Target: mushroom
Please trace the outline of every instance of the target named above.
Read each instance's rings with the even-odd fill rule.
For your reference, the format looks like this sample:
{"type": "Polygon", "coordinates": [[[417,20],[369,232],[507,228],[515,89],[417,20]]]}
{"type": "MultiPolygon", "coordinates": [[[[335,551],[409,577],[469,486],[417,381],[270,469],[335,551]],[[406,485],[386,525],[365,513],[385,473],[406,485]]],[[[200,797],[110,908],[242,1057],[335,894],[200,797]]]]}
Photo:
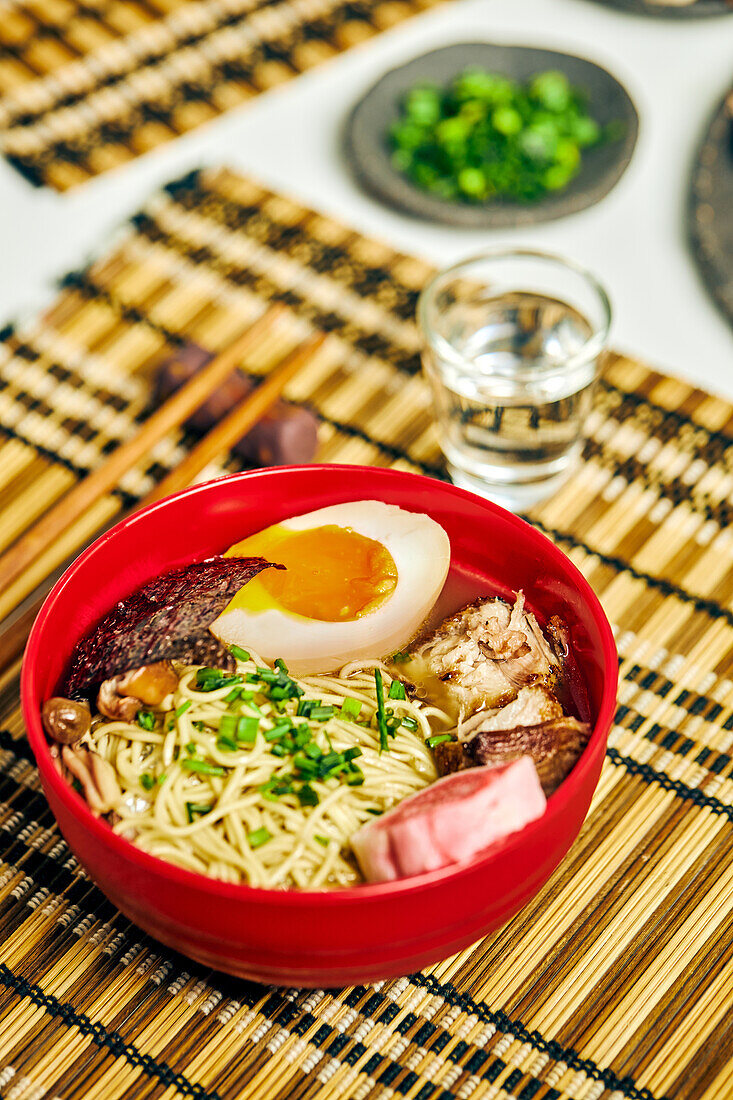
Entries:
{"type": "Polygon", "coordinates": [[[98,754],[81,747],[73,748],[66,744],[61,751],[61,758],[68,771],[80,784],[85,798],[94,815],[108,813],[122,797],[114,769],[111,764],[98,754]]]}
{"type": "Polygon", "coordinates": [[[97,699],[97,705],[100,712],[107,717],[112,719],[133,722],[141,706],[159,706],[167,695],[174,691],[178,685],[178,677],[169,661],[160,661],[127,672],[104,681],[100,686],[97,699]]]}
{"type": "Polygon", "coordinates": [[[76,743],[90,730],[91,722],[91,715],[89,706],[85,703],[61,697],[53,697],[45,701],[42,708],[42,721],[45,731],[53,741],[67,745],[76,743]]]}
{"type": "Polygon", "coordinates": [[[61,758],[59,746],[56,744],[52,744],[49,749],[53,765],[58,774],[63,778],[66,778],[61,758]]]}

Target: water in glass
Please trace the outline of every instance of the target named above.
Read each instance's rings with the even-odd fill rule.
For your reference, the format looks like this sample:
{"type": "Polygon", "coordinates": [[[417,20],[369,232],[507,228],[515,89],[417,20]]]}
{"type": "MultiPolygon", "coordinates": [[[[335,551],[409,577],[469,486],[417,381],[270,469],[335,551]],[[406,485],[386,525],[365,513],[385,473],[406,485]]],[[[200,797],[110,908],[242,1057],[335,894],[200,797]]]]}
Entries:
{"type": "Polygon", "coordinates": [[[441,443],[455,483],[488,495],[514,510],[523,510],[549,494],[575,461],[581,446],[581,431],[590,409],[598,356],[590,360],[582,354],[594,329],[576,308],[558,299],[535,293],[514,291],[496,297],[478,296],[454,311],[448,310],[449,326],[443,333],[454,354],[443,360],[435,348],[425,350],[425,368],[433,387],[441,443]]]}

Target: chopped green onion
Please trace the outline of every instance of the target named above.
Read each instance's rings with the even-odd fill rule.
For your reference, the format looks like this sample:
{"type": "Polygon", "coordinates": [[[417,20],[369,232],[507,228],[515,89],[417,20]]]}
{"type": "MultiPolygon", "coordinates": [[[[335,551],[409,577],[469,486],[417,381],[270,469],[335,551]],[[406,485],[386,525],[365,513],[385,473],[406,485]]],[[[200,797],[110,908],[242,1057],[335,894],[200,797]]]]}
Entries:
{"type": "Polygon", "coordinates": [[[297,793],[298,800],[302,806],[315,806],[319,804],[319,797],[316,791],[308,784],[304,783],[297,793]]]}
{"type": "Polygon", "coordinates": [[[379,752],[388,750],[388,733],[385,713],[383,683],[381,672],[377,667],[374,671],[377,699],[377,723],[380,737],[379,752]]]}
{"type": "Polygon", "coordinates": [[[361,747],[355,746],[348,749],[343,752],[343,758],[347,761],[351,761],[359,756],[363,755],[361,747]]]}
{"type": "Polygon", "coordinates": [[[249,833],[247,837],[250,847],[255,849],[261,846],[271,839],[271,834],[264,826],[258,829],[249,833]]]}
{"type": "Polygon", "coordinates": [[[234,715],[226,714],[221,717],[218,730],[219,736],[232,738],[235,734],[238,718],[234,715]]]}
{"type": "Polygon", "coordinates": [[[406,698],[405,688],[402,682],[398,680],[392,680],[389,691],[389,698],[393,700],[405,700],[406,698]]]}
{"type": "Polygon", "coordinates": [[[175,714],[176,718],[180,718],[192,705],[192,700],[187,699],[176,709],[175,714]]]}
{"type": "Polygon", "coordinates": [[[352,771],[347,774],[346,779],[347,786],[359,786],[364,784],[364,776],[362,771],[355,764],[352,771]]]}
{"type": "Polygon", "coordinates": [[[296,755],[293,762],[295,766],[303,777],[310,778],[314,778],[317,774],[319,770],[314,761],[310,759],[301,752],[296,755]]]}
{"type": "Polygon", "coordinates": [[[295,747],[302,748],[307,744],[310,739],[310,730],[306,723],[301,723],[297,728],[294,740],[295,747]]]}
{"type": "Polygon", "coordinates": [[[283,794],[287,794],[292,793],[292,781],[287,777],[282,777],[272,776],[269,780],[259,786],[258,790],[267,800],[276,800],[283,794]]]}
{"type": "Polygon", "coordinates": [[[381,816],[384,811],[372,808],[368,808],[367,811],[370,814],[374,816],[381,816]]]}
{"type": "Polygon", "coordinates": [[[236,737],[238,741],[249,743],[255,743],[257,733],[259,726],[259,720],[254,717],[240,717],[237,722],[236,731],[236,737]]]}
{"type": "Polygon", "coordinates": [[[309,742],[304,748],[305,753],[310,759],[316,760],[323,757],[322,749],[314,742],[309,742]]]}
{"type": "Polygon", "coordinates": [[[430,736],[426,740],[427,745],[432,748],[442,743],[453,740],[452,735],[447,733],[443,733],[430,736]]]}
{"type": "Polygon", "coordinates": [[[269,742],[278,740],[280,738],[292,728],[290,721],[286,721],[273,726],[271,729],[264,732],[264,739],[269,742]]]}
{"type": "Polygon", "coordinates": [[[228,704],[236,701],[242,697],[243,693],[243,688],[235,687],[224,697],[223,701],[228,704]]]}
{"type": "Polygon", "coordinates": [[[285,675],[289,675],[289,671],[282,658],[277,658],[274,663],[277,668],[282,671],[285,675]]]}
{"type": "Polygon", "coordinates": [[[196,680],[196,688],[200,691],[207,692],[242,683],[244,678],[239,674],[228,675],[217,669],[201,668],[197,671],[196,680]]]}
{"type": "Polygon", "coordinates": [[[335,707],[332,705],[324,705],[322,706],[316,706],[311,709],[308,716],[311,720],[322,721],[326,721],[334,715],[335,711],[335,707]]]}
{"type": "Polygon", "coordinates": [[[284,757],[288,755],[288,749],[280,743],[277,743],[272,746],[271,752],[275,755],[279,757],[284,757]]]}
{"type": "Polygon", "coordinates": [[[248,662],[250,659],[250,654],[236,644],[228,646],[230,652],[235,659],[241,662],[248,662]]]}
{"type": "Polygon", "coordinates": [[[278,681],[279,674],[268,668],[256,666],[256,673],[260,680],[265,683],[274,684],[278,681]]]}
{"type": "Polygon", "coordinates": [[[353,719],[357,718],[362,708],[362,702],[352,697],[346,697],[341,705],[341,716],[349,719],[353,719]]]}
{"type": "Polygon", "coordinates": [[[410,716],[403,716],[401,720],[402,725],[407,729],[413,732],[417,731],[418,725],[417,720],[410,716]]]}
{"type": "Polygon", "coordinates": [[[158,776],[156,781],[159,785],[163,784],[166,778],[166,773],[162,773],[162,774],[158,776]]]}
{"type": "Polygon", "coordinates": [[[326,848],[330,843],[330,839],[324,836],[318,834],[314,834],[314,840],[326,848]]]}
{"type": "Polygon", "coordinates": [[[185,745],[185,749],[187,753],[191,756],[196,755],[197,751],[197,746],[195,742],[191,741],[185,745]]]}
{"type": "Polygon", "coordinates": [[[193,823],[194,819],[194,815],[202,815],[211,811],[213,807],[212,805],[198,804],[187,802],[186,805],[186,812],[189,823],[193,823]]]}
{"type": "Polygon", "coordinates": [[[143,773],[140,778],[140,783],[144,790],[149,791],[154,787],[155,781],[152,775],[147,773],[143,773]]]}
{"type": "Polygon", "coordinates": [[[216,743],[218,748],[222,751],[237,751],[239,747],[236,741],[229,736],[220,734],[216,743]]]}
{"type": "Polygon", "coordinates": [[[392,655],[391,660],[394,663],[398,663],[405,662],[411,660],[411,656],[408,652],[404,651],[397,651],[392,655]]]}
{"type": "Polygon", "coordinates": [[[151,711],[139,710],[136,715],[137,724],[143,729],[149,731],[153,730],[155,723],[155,715],[151,711]]]}
{"type": "Polygon", "coordinates": [[[185,770],[215,776],[224,776],[226,773],[224,768],[220,766],[212,764],[206,761],[193,759],[184,759],[180,764],[185,770]]]}

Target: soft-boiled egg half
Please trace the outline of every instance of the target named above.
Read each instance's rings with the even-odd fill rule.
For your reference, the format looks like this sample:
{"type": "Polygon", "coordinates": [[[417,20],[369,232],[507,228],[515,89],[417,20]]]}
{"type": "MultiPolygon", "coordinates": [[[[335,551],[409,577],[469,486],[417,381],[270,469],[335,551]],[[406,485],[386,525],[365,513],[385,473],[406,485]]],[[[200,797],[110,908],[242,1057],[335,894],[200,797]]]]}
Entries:
{"type": "Polygon", "coordinates": [[[266,661],[282,658],[295,675],[336,671],[349,661],[385,657],[405,645],[425,620],[442,589],[450,563],[450,541],[442,527],[426,515],[374,500],[337,504],[280,522],[230,547],[228,555],[263,557],[286,568],[264,570],[239,591],[209,629],[224,643],[252,649],[266,661]]]}

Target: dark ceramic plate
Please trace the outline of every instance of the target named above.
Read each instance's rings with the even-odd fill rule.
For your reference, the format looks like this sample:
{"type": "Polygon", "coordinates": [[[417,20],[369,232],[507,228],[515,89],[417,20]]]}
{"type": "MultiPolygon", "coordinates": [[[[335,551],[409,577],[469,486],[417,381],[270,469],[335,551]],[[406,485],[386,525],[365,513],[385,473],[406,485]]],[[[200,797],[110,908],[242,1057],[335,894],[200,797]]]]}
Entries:
{"type": "Polygon", "coordinates": [[[672,18],[697,18],[711,16],[716,16],[733,13],[733,3],[729,0],[695,0],[691,3],[679,4],[665,0],[655,3],[651,0],[599,0],[603,5],[619,8],[628,12],[644,15],[672,18]]]}
{"type": "Polygon", "coordinates": [[[481,43],[457,44],[430,52],[384,75],[352,110],[345,129],[346,156],[359,182],[379,199],[414,215],[459,226],[478,228],[528,224],[557,218],[587,208],[606,195],[617,182],[630,161],[638,133],[638,114],[627,92],[618,81],[600,66],[579,57],[544,49],[481,43]],[[602,124],[618,119],[624,124],[623,138],[584,153],[582,169],[564,191],[552,193],[531,206],[500,199],[480,205],[440,199],[422,191],[392,167],[385,134],[391,122],[397,118],[402,97],[417,82],[432,82],[444,86],[466,67],[480,67],[524,81],[540,70],[559,69],[588,95],[591,114],[602,124]]]}
{"type": "Polygon", "coordinates": [[[695,159],[691,181],[689,219],[691,244],[705,284],[728,319],[733,324],[733,119],[727,101],[733,93],[729,94],[713,115],[695,159]]]}

